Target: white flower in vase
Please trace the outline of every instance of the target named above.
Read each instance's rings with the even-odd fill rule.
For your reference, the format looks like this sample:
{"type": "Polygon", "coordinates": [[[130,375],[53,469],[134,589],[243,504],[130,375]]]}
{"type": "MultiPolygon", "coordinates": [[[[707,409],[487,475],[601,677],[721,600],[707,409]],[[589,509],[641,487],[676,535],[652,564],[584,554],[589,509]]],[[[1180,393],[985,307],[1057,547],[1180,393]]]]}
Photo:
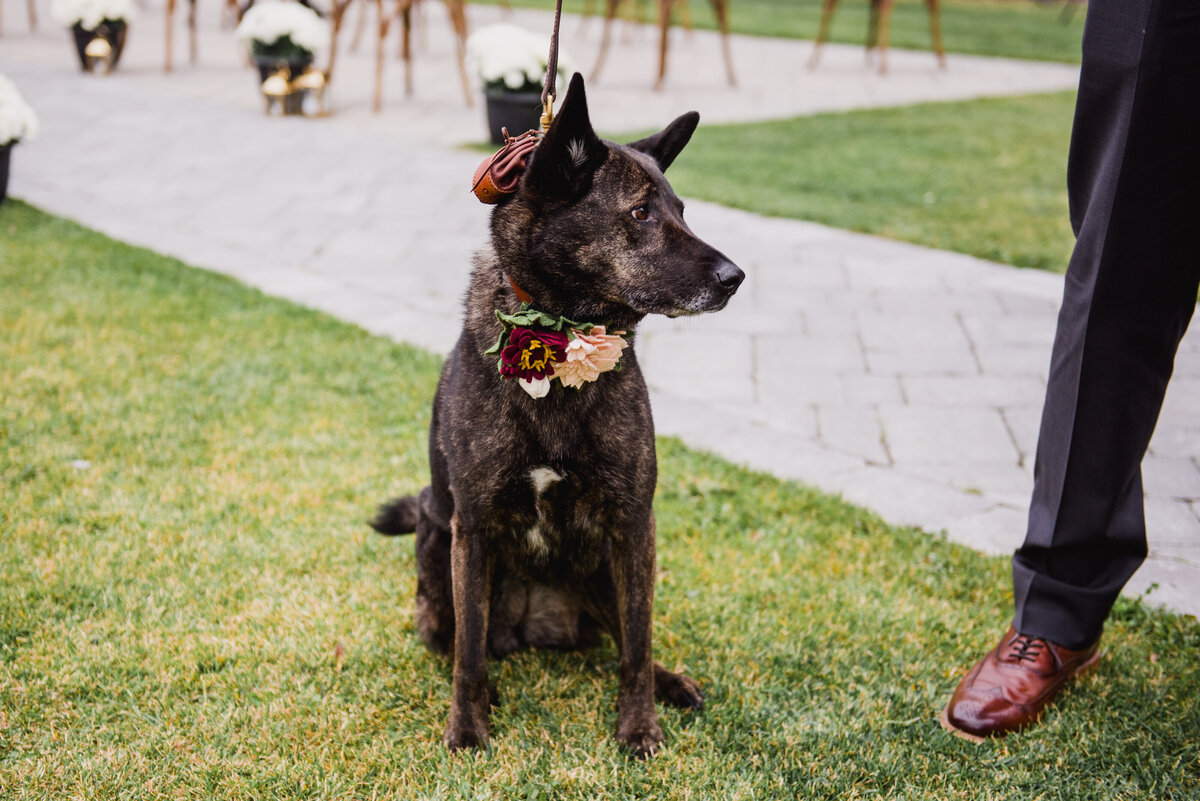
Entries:
{"type": "MultiPolygon", "coordinates": [[[[549,37],[536,34],[513,24],[502,23],[481,28],[469,36],[466,45],[466,62],[483,83],[485,92],[541,92],[548,67],[549,37]]],[[[560,51],[558,60],[557,79],[564,84],[574,70],[568,57],[560,51]]]]}
{"type": "Polygon", "coordinates": [[[52,18],[63,27],[73,27],[78,24],[83,30],[90,31],[96,30],[105,22],[128,22],[136,17],[137,12],[134,0],[53,0],[50,11],[52,18]]]}
{"type": "Polygon", "coordinates": [[[6,77],[0,74],[0,147],[4,147],[36,137],[39,125],[36,114],[18,91],[15,85],[6,77]]]}
{"type": "Polygon", "coordinates": [[[330,42],[330,27],[313,9],[295,2],[287,2],[280,0],[271,0],[257,3],[249,9],[236,29],[236,35],[250,50],[253,55],[271,57],[286,61],[309,58],[330,42]]]}

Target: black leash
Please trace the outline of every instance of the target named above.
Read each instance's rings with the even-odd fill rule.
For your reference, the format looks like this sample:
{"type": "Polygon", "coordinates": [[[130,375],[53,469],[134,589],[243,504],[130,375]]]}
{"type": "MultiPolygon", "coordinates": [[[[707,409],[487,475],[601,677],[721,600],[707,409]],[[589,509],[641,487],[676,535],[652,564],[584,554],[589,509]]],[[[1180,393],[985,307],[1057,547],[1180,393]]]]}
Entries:
{"type": "Polygon", "coordinates": [[[543,105],[543,110],[540,120],[541,132],[547,132],[553,120],[553,106],[556,96],[555,91],[557,72],[559,41],[559,34],[562,0],[556,0],[556,7],[547,66],[547,72],[541,100],[543,105]]]}
{"type": "MultiPolygon", "coordinates": [[[[505,144],[501,149],[488,158],[477,168],[473,180],[472,190],[478,199],[485,204],[497,204],[506,196],[515,192],[528,158],[552,123],[555,98],[562,0],[556,0],[556,7],[553,30],[551,37],[546,76],[542,94],[542,111],[539,131],[530,130],[515,137],[509,135],[507,129],[503,129],[505,144]]],[[[516,289],[519,296],[523,290],[516,289]]]]}

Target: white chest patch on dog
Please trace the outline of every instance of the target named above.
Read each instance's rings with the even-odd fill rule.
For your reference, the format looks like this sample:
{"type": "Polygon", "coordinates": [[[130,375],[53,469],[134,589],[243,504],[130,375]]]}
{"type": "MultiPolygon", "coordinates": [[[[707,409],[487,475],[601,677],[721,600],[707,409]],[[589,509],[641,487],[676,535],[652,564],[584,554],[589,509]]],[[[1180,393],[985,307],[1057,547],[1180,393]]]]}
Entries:
{"type": "Polygon", "coordinates": [[[562,480],[564,477],[549,467],[536,467],[529,472],[529,476],[535,490],[536,495],[540,496],[552,484],[562,480]]]}
{"type": "Polygon", "coordinates": [[[548,550],[548,545],[542,532],[540,523],[534,525],[527,531],[526,535],[528,547],[537,554],[544,556],[548,550]]]}

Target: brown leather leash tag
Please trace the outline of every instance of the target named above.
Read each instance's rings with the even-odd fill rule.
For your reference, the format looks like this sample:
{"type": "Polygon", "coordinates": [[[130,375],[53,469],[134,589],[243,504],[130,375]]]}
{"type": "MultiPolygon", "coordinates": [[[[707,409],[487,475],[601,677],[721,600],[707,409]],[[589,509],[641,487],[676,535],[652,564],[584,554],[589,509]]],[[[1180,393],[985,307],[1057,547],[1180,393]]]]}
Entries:
{"type": "Polygon", "coordinates": [[[477,198],[484,204],[496,204],[505,196],[516,191],[522,174],[527,165],[529,157],[540,141],[542,135],[537,131],[532,129],[516,137],[509,136],[507,129],[503,129],[506,140],[505,144],[501,149],[484,160],[475,171],[472,189],[477,198]]]}
{"type": "Polygon", "coordinates": [[[483,204],[497,204],[504,196],[515,192],[530,155],[540,141],[543,134],[549,130],[552,121],[558,63],[559,36],[562,0],[557,0],[542,98],[543,110],[540,121],[541,130],[530,130],[516,137],[511,137],[506,128],[501,128],[506,142],[500,150],[482,162],[473,175],[473,192],[483,204]]]}

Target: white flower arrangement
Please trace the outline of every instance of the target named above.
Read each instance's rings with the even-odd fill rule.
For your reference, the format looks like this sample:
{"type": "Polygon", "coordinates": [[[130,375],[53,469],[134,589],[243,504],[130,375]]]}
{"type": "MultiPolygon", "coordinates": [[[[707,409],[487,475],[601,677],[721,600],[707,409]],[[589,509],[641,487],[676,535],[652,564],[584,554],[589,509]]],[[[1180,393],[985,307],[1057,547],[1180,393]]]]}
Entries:
{"type": "Polygon", "coordinates": [[[106,21],[112,22],[123,21],[127,22],[135,18],[137,13],[134,0],[53,0],[51,7],[51,16],[56,22],[65,27],[72,27],[77,24],[86,31],[93,31],[106,21]]]}
{"type": "Polygon", "coordinates": [[[26,139],[35,138],[38,130],[38,120],[33,110],[19,93],[16,87],[7,77],[0,75],[0,147],[4,147],[26,139]]]}
{"type": "MultiPolygon", "coordinates": [[[[549,37],[538,35],[516,25],[502,23],[481,28],[469,36],[466,45],[467,63],[483,82],[485,90],[506,92],[541,91],[548,66],[549,37]]],[[[558,62],[558,83],[565,84],[573,70],[568,57],[560,51],[558,62]]]]}
{"type": "Polygon", "coordinates": [[[298,55],[310,56],[330,41],[330,29],[327,23],[313,10],[296,2],[287,2],[280,0],[256,3],[249,9],[236,29],[236,36],[250,48],[253,54],[285,58],[298,55]]]}

